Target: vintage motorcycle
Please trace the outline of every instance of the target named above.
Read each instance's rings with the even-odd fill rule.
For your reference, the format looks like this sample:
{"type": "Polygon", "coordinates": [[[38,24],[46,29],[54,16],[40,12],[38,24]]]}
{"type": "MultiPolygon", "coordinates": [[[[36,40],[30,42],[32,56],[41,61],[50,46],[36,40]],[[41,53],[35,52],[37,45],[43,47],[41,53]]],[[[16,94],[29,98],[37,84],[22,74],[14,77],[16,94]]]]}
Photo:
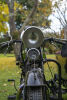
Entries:
{"type": "MultiPolygon", "coordinates": [[[[9,96],[8,99],[9,100],[16,100],[14,99],[19,100],[62,100],[62,95],[61,80],[62,82],[61,77],[61,65],[58,63],[59,62],[53,59],[47,59],[46,56],[43,58],[43,54],[45,45],[47,42],[47,41],[51,43],[54,42],[55,42],[64,46],[62,49],[62,53],[61,53],[62,55],[67,57],[67,47],[66,48],[67,44],[67,40],[61,40],[53,38],[44,38],[43,33],[40,28],[33,26],[32,26],[28,28],[23,32],[22,40],[13,40],[3,43],[2,43],[0,48],[4,48],[4,47],[13,45],[15,42],[16,44],[19,43],[20,45],[20,49],[18,57],[18,60],[16,64],[19,66],[20,66],[22,72],[21,74],[20,83],[20,87],[17,92],[17,94],[13,96],[9,96]],[[45,68],[44,64],[49,62],[53,62],[57,64],[58,70],[58,79],[55,74],[55,78],[48,81],[46,79],[44,73],[44,66],[45,68]],[[65,51],[66,49],[66,52],[63,51],[65,51]],[[65,47],[65,50],[64,49],[65,47]]],[[[15,80],[11,79],[7,80],[10,81],[14,81],[15,83],[15,80]]]]}

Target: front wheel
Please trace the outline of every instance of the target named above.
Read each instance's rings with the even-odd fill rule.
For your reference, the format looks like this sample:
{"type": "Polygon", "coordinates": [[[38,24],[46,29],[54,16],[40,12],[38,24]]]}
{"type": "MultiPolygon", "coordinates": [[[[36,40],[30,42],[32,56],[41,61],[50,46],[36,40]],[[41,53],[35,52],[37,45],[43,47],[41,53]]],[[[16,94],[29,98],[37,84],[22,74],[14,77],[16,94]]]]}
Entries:
{"type": "Polygon", "coordinates": [[[45,94],[44,95],[45,91],[43,91],[43,88],[41,87],[28,87],[27,89],[27,93],[26,100],[47,100],[44,98],[45,94]]]}

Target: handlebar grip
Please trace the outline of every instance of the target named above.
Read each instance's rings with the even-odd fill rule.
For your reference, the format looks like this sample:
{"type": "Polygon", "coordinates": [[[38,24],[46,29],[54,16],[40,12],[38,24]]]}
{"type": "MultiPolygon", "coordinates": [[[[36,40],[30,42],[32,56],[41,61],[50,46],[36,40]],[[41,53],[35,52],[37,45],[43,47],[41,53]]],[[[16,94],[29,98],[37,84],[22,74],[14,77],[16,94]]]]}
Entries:
{"type": "Polygon", "coordinates": [[[54,42],[59,44],[64,45],[66,42],[59,39],[53,38],[45,38],[43,44],[45,44],[45,42],[49,41],[50,42],[54,42]]]}
{"type": "Polygon", "coordinates": [[[8,45],[8,43],[4,43],[6,44],[2,44],[0,47],[1,48],[7,47],[8,45]]]}

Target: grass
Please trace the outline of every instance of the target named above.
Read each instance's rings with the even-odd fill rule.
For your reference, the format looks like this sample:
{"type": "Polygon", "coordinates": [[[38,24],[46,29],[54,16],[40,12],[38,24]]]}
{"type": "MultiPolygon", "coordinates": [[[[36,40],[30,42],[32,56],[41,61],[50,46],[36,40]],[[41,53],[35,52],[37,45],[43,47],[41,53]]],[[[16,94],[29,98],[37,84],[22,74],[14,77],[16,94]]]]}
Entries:
{"type": "Polygon", "coordinates": [[[17,88],[19,86],[19,82],[20,72],[20,68],[19,70],[18,66],[16,66],[15,62],[15,58],[13,57],[7,57],[9,56],[13,56],[11,55],[6,55],[8,56],[1,55],[0,58],[0,100],[7,100],[7,96],[14,93],[15,91],[15,89],[13,87],[13,83],[11,82],[12,83],[8,83],[8,79],[13,79],[17,80],[16,83],[17,84],[18,84],[17,88]]]}
{"type": "MultiPolygon", "coordinates": [[[[8,95],[10,95],[16,92],[15,91],[15,90],[13,86],[13,83],[11,82],[8,83],[8,79],[15,79],[16,80],[17,88],[19,87],[20,72],[20,68],[18,68],[18,65],[17,67],[15,63],[16,61],[14,57],[14,55],[10,54],[9,54],[5,56],[4,55],[0,55],[0,100],[7,100],[8,95]]],[[[48,79],[46,80],[51,79],[51,74],[47,66],[47,64],[43,65],[45,66],[44,69],[46,78],[48,79]]],[[[55,74],[57,72],[57,68],[55,64],[51,63],[50,62],[51,69],[51,71],[52,69],[55,74]]],[[[55,59],[55,55],[47,55],[48,58],[52,58],[55,59]]],[[[65,99],[63,100],[67,100],[67,95],[64,95],[64,97],[65,99]]]]}

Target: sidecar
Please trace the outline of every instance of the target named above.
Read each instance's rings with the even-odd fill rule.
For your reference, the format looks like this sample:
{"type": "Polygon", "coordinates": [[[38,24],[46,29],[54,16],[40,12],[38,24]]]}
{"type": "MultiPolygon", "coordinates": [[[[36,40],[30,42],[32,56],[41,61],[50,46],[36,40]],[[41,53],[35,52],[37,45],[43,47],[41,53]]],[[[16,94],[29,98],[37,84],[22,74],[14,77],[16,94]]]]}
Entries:
{"type": "MultiPolygon", "coordinates": [[[[62,90],[62,94],[66,94],[67,92],[67,43],[64,45],[63,46],[61,51],[61,55],[60,53],[56,55],[56,58],[59,63],[61,66],[61,80],[62,90]]],[[[57,78],[58,80],[58,77],[57,78]]]]}

